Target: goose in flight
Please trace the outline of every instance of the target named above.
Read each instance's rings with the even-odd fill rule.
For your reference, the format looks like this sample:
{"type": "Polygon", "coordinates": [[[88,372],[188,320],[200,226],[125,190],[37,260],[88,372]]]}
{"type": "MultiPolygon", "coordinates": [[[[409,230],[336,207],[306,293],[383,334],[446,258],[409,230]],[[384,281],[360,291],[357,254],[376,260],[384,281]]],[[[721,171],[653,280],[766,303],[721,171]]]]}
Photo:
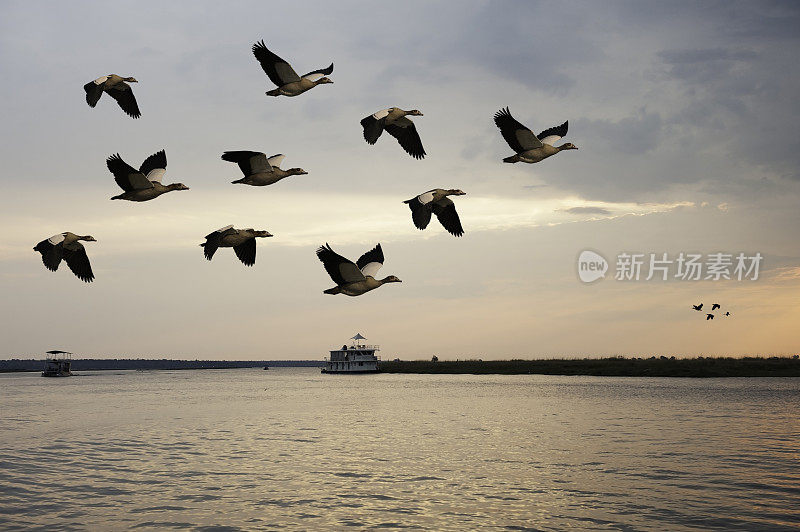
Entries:
{"type": "Polygon", "coordinates": [[[452,235],[460,238],[464,233],[455,205],[447,196],[454,195],[466,195],[459,189],[444,189],[438,188],[426,192],[403,202],[409,205],[412,212],[412,219],[416,227],[421,230],[425,229],[429,224],[432,213],[436,215],[442,226],[452,235]]]}
{"type": "Polygon", "coordinates": [[[698,304],[700,305],[692,305],[692,308],[697,311],[702,311],[703,303],[698,304]]]}
{"type": "Polygon", "coordinates": [[[162,185],[161,180],[166,171],[167,162],[164,149],[148,157],[142,164],[138,171],[123,161],[119,154],[110,155],[106,161],[108,169],[114,176],[116,182],[124,190],[122,194],[111,197],[112,200],[119,199],[139,202],[151,200],[165,193],[176,190],[186,190],[190,188],[181,183],[162,185]]]}
{"type": "Polygon", "coordinates": [[[277,88],[266,92],[269,96],[296,96],[303,93],[320,84],[334,83],[326,76],[331,74],[333,70],[333,62],[329,67],[310,72],[300,77],[295,71],[290,64],[266,48],[263,40],[254,44],[252,48],[253,53],[264,71],[277,88]]]}
{"type": "Polygon", "coordinates": [[[242,263],[248,266],[254,265],[256,258],[256,237],[272,237],[273,235],[264,230],[255,230],[251,228],[245,229],[235,229],[232,224],[210,233],[205,237],[207,241],[199,245],[204,248],[204,255],[206,259],[210,261],[219,247],[232,247],[236,255],[242,263]]]}
{"type": "Polygon", "coordinates": [[[508,144],[517,154],[504,158],[502,162],[511,163],[521,162],[530,163],[536,163],[563,150],[579,149],[570,142],[554,147],[554,143],[566,136],[568,129],[568,120],[559,126],[553,127],[541,132],[538,136],[520,123],[511,116],[508,107],[497,112],[494,116],[494,120],[502,135],[508,144]]]}
{"type": "Polygon", "coordinates": [[[84,85],[84,89],[86,93],[86,100],[89,106],[94,108],[102,95],[105,92],[115,99],[122,110],[134,119],[139,118],[141,114],[139,109],[131,87],[128,83],[137,83],[138,81],[132,77],[124,77],[114,74],[100,77],[84,85]]]}
{"type": "Polygon", "coordinates": [[[714,319],[714,315],[710,313],[708,313],[706,318],[707,322],[708,320],[712,320],[714,319]]]}
{"type": "Polygon", "coordinates": [[[244,184],[254,186],[264,186],[273,184],[286,177],[294,175],[305,175],[309,173],[300,168],[291,168],[283,171],[279,166],[285,157],[282,153],[268,158],[264,153],[251,151],[227,151],[220,157],[225,161],[237,163],[245,177],[231,182],[235,184],[244,184]]]}
{"type": "Polygon", "coordinates": [[[730,312],[728,311],[723,315],[728,316],[730,316],[730,312]]]}
{"type": "Polygon", "coordinates": [[[712,305],[712,312],[717,309],[721,308],[721,306],[719,304],[715,303],[713,304],[712,305]]]}
{"type": "Polygon", "coordinates": [[[344,294],[350,296],[358,296],[379,287],[386,283],[403,282],[395,276],[391,275],[381,280],[374,278],[384,263],[384,256],[380,244],[371,250],[365,253],[354,263],[333,251],[327,243],[319,248],[316,253],[331,278],[338,286],[323,291],[327,294],[344,294]]]}
{"type": "Polygon", "coordinates": [[[417,159],[425,158],[426,153],[422,145],[421,140],[414,124],[407,116],[424,116],[418,109],[406,111],[396,107],[381,110],[361,120],[361,124],[364,130],[363,135],[368,144],[374,145],[385,129],[389,134],[396,138],[398,142],[408,154],[417,159]]]}
{"type": "Polygon", "coordinates": [[[84,246],[78,241],[97,241],[94,237],[87,235],[83,236],[68,232],[62,232],[38,243],[33,249],[41,254],[43,263],[50,271],[56,271],[63,258],[70,270],[81,280],[87,282],[92,282],[95,278],[84,246]]]}

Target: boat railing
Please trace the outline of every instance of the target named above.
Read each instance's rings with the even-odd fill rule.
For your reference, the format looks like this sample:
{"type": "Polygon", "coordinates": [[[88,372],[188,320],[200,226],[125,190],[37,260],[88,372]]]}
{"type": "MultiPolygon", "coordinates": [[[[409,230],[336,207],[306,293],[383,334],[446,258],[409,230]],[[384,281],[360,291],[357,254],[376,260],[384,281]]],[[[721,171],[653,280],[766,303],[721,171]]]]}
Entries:
{"type": "Polygon", "coordinates": [[[347,347],[348,350],[379,350],[380,348],[378,344],[373,344],[369,345],[363,344],[353,344],[347,347]]]}

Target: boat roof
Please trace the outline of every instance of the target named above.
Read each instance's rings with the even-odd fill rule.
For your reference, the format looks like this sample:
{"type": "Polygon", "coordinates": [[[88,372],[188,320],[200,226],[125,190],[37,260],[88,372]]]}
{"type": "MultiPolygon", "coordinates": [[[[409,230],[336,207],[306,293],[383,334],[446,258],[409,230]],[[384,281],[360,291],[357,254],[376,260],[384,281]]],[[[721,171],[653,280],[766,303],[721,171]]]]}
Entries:
{"type": "Polygon", "coordinates": [[[58,350],[50,350],[52,351],[47,351],[46,354],[72,354],[72,353],[64,351],[58,350]]]}

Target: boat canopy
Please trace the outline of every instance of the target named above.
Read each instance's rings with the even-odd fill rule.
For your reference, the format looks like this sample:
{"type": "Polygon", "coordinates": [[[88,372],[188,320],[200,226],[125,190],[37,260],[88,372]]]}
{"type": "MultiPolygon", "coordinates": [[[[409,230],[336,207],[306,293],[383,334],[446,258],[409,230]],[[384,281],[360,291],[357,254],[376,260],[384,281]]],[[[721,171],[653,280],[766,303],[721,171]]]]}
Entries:
{"type": "Polygon", "coordinates": [[[354,336],[350,338],[353,340],[358,340],[367,339],[360,334],[360,333],[358,333],[354,336]]]}
{"type": "Polygon", "coordinates": [[[46,354],[72,354],[72,353],[64,351],[58,350],[50,350],[52,351],[47,351],[46,354]]]}

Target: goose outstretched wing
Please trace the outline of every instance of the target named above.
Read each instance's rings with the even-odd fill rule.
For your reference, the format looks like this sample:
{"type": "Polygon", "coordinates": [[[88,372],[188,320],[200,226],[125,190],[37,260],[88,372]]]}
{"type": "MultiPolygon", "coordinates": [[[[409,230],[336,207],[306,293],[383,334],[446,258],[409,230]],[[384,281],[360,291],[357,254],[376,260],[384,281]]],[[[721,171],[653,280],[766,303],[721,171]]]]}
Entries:
{"type": "Polygon", "coordinates": [[[494,116],[495,123],[500,130],[503,137],[511,148],[517,153],[521,153],[533,149],[542,147],[542,142],[535,136],[531,130],[520,123],[512,117],[507,107],[498,111],[494,116]]]}
{"type": "Polygon", "coordinates": [[[399,143],[408,154],[417,159],[422,159],[426,154],[415,126],[413,122],[406,117],[401,117],[393,122],[384,126],[387,132],[397,139],[399,143]]]}
{"type": "Polygon", "coordinates": [[[363,254],[358,260],[356,264],[364,277],[369,276],[375,278],[375,276],[382,266],[384,261],[384,256],[382,250],[381,245],[377,244],[375,248],[363,254]]]}
{"type": "Polygon", "coordinates": [[[150,182],[161,182],[161,180],[166,171],[167,161],[165,151],[163,149],[145,159],[139,170],[150,182]]]}
{"type": "Polygon", "coordinates": [[[568,134],[568,121],[566,121],[559,126],[552,127],[543,131],[537,136],[542,144],[553,145],[568,134]]]}
{"type": "Polygon", "coordinates": [[[80,242],[76,242],[67,247],[62,246],[64,259],[71,271],[81,280],[85,282],[91,282],[95,279],[88,256],[84,247],[80,242]]]}
{"type": "Polygon", "coordinates": [[[221,157],[225,161],[237,163],[245,177],[258,173],[269,172],[273,169],[265,154],[261,152],[249,151],[225,151],[221,157]]]}
{"type": "Polygon", "coordinates": [[[457,237],[463,236],[464,232],[460,220],[453,201],[446,197],[432,203],[432,209],[437,218],[444,228],[451,234],[457,237]]]}
{"type": "Polygon", "coordinates": [[[241,244],[233,247],[235,253],[241,262],[247,266],[251,266],[254,265],[256,257],[256,238],[250,238],[241,244]]]}
{"type": "Polygon", "coordinates": [[[303,75],[302,78],[308,79],[311,81],[318,81],[321,77],[329,75],[333,72],[333,62],[329,67],[312,71],[303,75]]]}
{"type": "Polygon", "coordinates": [[[124,112],[133,118],[139,118],[141,115],[138,105],[130,85],[124,82],[120,82],[107,89],[108,94],[115,99],[124,112]]]}
{"type": "Polygon", "coordinates": [[[154,187],[153,183],[141,172],[128,165],[121,157],[118,153],[108,157],[106,161],[108,169],[114,176],[116,183],[125,191],[130,191],[146,189],[154,187]]]}
{"type": "Polygon", "coordinates": [[[318,249],[316,253],[332,280],[339,286],[355,282],[364,281],[365,277],[357,265],[344,257],[333,251],[327,243],[318,249]]]}
{"type": "Polygon", "coordinates": [[[263,70],[274,84],[280,87],[289,83],[300,81],[300,77],[293,69],[290,64],[266,48],[263,40],[254,44],[252,48],[253,54],[259,62],[263,70]]]}

